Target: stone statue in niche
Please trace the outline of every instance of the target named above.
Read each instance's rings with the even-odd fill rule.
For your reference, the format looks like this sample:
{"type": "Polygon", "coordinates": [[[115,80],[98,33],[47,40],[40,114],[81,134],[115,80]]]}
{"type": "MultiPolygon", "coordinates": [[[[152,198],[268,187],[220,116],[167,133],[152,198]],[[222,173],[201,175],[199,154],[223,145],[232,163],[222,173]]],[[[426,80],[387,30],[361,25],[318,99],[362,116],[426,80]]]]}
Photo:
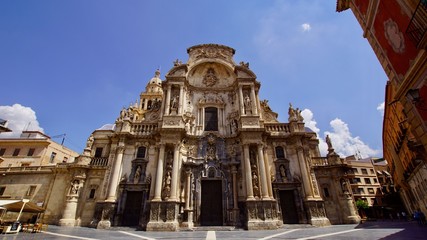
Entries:
{"type": "Polygon", "coordinates": [[[171,112],[175,112],[176,113],[177,108],[178,110],[179,101],[179,97],[178,95],[174,95],[171,100],[171,112]]]}
{"type": "Polygon", "coordinates": [[[76,179],[77,180],[75,180],[71,183],[70,194],[73,195],[78,195],[80,187],[81,187],[81,185],[80,181],[76,179]]]}
{"type": "Polygon", "coordinates": [[[233,119],[230,119],[230,130],[231,134],[233,134],[237,133],[238,128],[237,125],[237,120],[233,119]]]}
{"type": "Polygon", "coordinates": [[[253,188],[254,196],[258,196],[258,197],[260,196],[260,192],[259,185],[258,177],[255,171],[252,171],[252,178],[253,188]]]}
{"type": "Polygon", "coordinates": [[[170,196],[171,184],[171,172],[169,171],[167,171],[164,181],[163,191],[162,196],[164,198],[168,198],[170,196]]]}
{"type": "Polygon", "coordinates": [[[286,167],[282,164],[282,166],[281,164],[279,168],[280,172],[280,175],[283,182],[286,182],[288,179],[286,171],[286,167]]]}
{"type": "Polygon", "coordinates": [[[246,94],[244,99],[244,103],[246,114],[251,113],[251,108],[252,104],[250,98],[248,94],[246,94]]]}
{"type": "Polygon", "coordinates": [[[138,166],[135,172],[134,179],[133,178],[133,183],[135,184],[139,183],[141,177],[141,173],[142,169],[141,171],[141,166],[138,166]]]}

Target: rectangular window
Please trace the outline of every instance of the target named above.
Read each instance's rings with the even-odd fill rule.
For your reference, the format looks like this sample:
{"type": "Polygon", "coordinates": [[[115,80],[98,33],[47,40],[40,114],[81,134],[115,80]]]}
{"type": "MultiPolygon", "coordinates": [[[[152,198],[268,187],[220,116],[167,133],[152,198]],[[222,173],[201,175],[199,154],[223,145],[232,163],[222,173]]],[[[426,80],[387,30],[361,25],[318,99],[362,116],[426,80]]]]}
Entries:
{"type": "Polygon", "coordinates": [[[362,174],[367,174],[367,169],[362,168],[362,174]]]}
{"type": "Polygon", "coordinates": [[[370,194],[374,194],[374,189],[372,188],[368,188],[368,193],[370,194]]]}
{"type": "Polygon", "coordinates": [[[95,151],[95,156],[93,157],[102,157],[103,149],[102,147],[97,147],[95,151]]]}
{"type": "Polygon", "coordinates": [[[48,162],[53,163],[54,163],[55,157],[56,157],[56,153],[54,152],[52,152],[50,157],[50,161],[48,162]]]}
{"type": "Polygon", "coordinates": [[[358,169],[356,168],[354,168],[352,169],[354,173],[358,173],[358,169]]]}
{"type": "Polygon", "coordinates": [[[213,107],[208,107],[206,108],[205,109],[205,131],[218,131],[218,115],[217,108],[213,107]]]}
{"type": "Polygon", "coordinates": [[[31,165],[28,163],[21,163],[21,167],[28,167],[31,165]]]}
{"type": "Polygon", "coordinates": [[[137,151],[137,156],[135,157],[140,158],[145,158],[146,151],[146,147],[139,147],[137,151]]]}
{"type": "Polygon", "coordinates": [[[3,195],[5,191],[6,187],[0,187],[0,196],[4,196],[3,195]]]}
{"type": "Polygon", "coordinates": [[[13,153],[13,156],[18,156],[20,152],[20,149],[18,148],[16,148],[13,153]]]}
{"type": "Polygon", "coordinates": [[[371,182],[369,178],[364,178],[365,184],[371,184],[371,182]]]}
{"type": "Polygon", "coordinates": [[[27,156],[33,156],[34,152],[35,152],[35,148],[30,148],[27,154],[27,156]]]}
{"type": "Polygon", "coordinates": [[[62,162],[65,163],[67,163],[68,159],[67,157],[64,157],[62,162]]]}
{"type": "Polygon", "coordinates": [[[358,193],[360,194],[364,194],[365,193],[363,188],[358,188],[358,193]]]}
{"type": "Polygon", "coordinates": [[[1,148],[0,151],[0,156],[3,156],[6,150],[5,148],[1,148]]]}
{"type": "Polygon", "coordinates": [[[370,173],[373,174],[374,174],[374,170],[372,169],[370,169],[370,173]]]}
{"type": "Polygon", "coordinates": [[[96,190],[97,189],[93,188],[90,190],[89,199],[94,199],[95,197],[96,190]]]}
{"type": "Polygon", "coordinates": [[[378,183],[378,181],[375,177],[374,179],[374,183],[378,183]]]}
{"type": "Polygon", "coordinates": [[[27,191],[26,196],[33,196],[35,192],[37,186],[33,185],[29,187],[27,191]]]}
{"type": "Polygon", "coordinates": [[[323,187],[325,197],[329,197],[330,195],[328,190],[329,189],[325,187],[324,189],[323,187]]]}

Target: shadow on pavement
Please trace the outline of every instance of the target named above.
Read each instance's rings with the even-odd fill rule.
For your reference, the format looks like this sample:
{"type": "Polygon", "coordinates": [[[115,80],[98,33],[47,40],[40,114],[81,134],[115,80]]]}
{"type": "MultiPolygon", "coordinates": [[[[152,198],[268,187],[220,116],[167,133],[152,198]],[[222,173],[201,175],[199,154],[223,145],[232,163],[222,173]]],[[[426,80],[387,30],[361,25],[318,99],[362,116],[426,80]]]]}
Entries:
{"type": "Polygon", "coordinates": [[[399,221],[395,220],[395,221],[388,220],[384,221],[385,220],[379,221],[367,221],[355,227],[359,229],[361,228],[368,229],[402,229],[395,233],[389,235],[381,239],[387,240],[396,239],[427,239],[427,225],[420,225],[415,221],[399,221]]]}

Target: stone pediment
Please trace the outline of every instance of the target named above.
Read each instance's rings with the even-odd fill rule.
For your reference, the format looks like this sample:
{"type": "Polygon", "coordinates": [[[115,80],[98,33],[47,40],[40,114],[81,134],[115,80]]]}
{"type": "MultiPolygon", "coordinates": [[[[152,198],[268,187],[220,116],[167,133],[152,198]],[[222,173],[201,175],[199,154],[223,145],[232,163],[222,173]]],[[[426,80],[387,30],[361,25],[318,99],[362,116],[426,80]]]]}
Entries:
{"type": "Polygon", "coordinates": [[[185,77],[187,72],[187,65],[185,64],[175,64],[175,68],[174,66],[166,75],[167,78],[174,77],[185,77]]]}
{"type": "Polygon", "coordinates": [[[238,79],[239,78],[256,78],[256,76],[249,68],[249,63],[245,63],[241,62],[239,66],[235,66],[235,70],[234,71],[238,79]]]}

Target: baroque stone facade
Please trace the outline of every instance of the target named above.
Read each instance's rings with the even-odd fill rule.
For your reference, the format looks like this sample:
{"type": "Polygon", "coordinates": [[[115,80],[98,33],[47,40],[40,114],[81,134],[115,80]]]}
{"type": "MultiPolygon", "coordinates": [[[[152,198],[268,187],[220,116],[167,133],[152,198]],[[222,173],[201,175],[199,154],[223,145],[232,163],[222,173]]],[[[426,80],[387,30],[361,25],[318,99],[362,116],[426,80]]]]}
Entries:
{"type": "MultiPolygon", "coordinates": [[[[304,126],[300,110],[289,105],[289,123],[280,123],[266,100],[259,100],[260,84],[246,62],[236,64],[233,59],[235,50],[227,46],[212,44],[192,46],[187,51],[190,57],[186,63],[176,60],[164,80],[159,79],[161,72],[157,71],[136,103],[121,111],[114,125],[107,125],[93,132],[89,138],[84,152],[73,165],[74,175],[70,179],[61,225],[76,225],[106,228],[113,226],[138,226],[149,231],[172,231],[200,226],[232,226],[250,229],[276,229],[284,223],[307,223],[319,226],[330,225],[323,198],[319,191],[312,160],[320,157],[316,134],[304,126]]],[[[350,215],[355,213],[349,210],[350,215]]]]}

